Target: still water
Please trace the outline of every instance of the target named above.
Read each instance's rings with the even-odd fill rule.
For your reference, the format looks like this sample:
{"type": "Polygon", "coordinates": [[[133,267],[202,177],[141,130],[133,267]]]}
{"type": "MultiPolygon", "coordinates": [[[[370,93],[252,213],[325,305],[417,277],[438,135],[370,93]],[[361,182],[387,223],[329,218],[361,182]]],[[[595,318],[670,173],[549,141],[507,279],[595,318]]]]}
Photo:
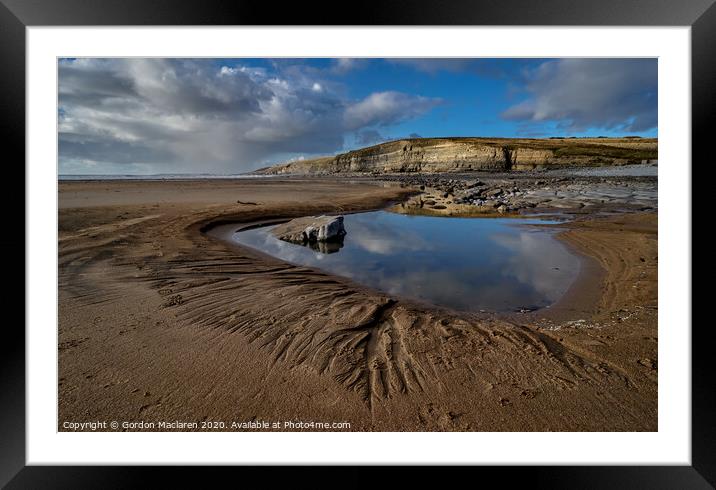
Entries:
{"type": "Polygon", "coordinates": [[[322,244],[313,248],[277,240],[271,233],[272,226],[236,232],[232,235],[235,241],[291,263],[316,268],[392,294],[464,311],[510,311],[546,307],[558,300],[575,279],[580,267],[579,259],[554,237],[554,231],[545,228],[525,225],[554,222],[535,219],[462,218],[414,216],[379,211],[345,215],[344,225],[347,232],[342,244],[322,244]]]}

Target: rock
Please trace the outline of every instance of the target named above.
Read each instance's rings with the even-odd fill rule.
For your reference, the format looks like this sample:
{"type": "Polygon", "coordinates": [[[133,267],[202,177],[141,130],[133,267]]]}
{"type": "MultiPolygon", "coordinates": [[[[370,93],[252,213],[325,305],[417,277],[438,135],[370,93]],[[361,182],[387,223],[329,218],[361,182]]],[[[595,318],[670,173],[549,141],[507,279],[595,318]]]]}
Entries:
{"type": "Polygon", "coordinates": [[[508,208],[504,204],[497,207],[497,211],[502,214],[503,214],[508,211],[508,208]]]}
{"type": "Polygon", "coordinates": [[[171,296],[164,302],[162,306],[167,307],[173,306],[177,306],[183,304],[184,302],[183,298],[181,294],[177,294],[171,296]]]}
{"type": "Polygon", "coordinates": [[[342,240],[346,233],[343,223],[344,219],[343,216],[313,216],[307,217],[297,218],[286,223],[281,224],[275,227],[272,232],[278,239],[294,243],[305,244],[320,242],[337,241],[342,240]]]}
{"type": "Polygon", "coordinates": [[[638,359],[637,363],[641,365],[650,369],[655,370],[657,369],[657,362],[654,360],[648,358],[638,359]]]}

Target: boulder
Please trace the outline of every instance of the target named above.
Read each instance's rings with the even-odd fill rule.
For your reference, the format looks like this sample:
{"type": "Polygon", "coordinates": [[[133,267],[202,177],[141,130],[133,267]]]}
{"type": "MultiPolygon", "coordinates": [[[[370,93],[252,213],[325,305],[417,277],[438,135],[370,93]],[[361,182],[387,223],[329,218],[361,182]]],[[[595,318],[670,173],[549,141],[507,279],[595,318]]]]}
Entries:
{"type": "Polygon", "coordinates": [[[278,239],[294,243],[305,244],[320,242],[338,241],[342,240],[346,233],[343,222],[344,220],[343,216],[309,216],[295,219],[277,226],[272,231],[273,235],[278,239]]]}

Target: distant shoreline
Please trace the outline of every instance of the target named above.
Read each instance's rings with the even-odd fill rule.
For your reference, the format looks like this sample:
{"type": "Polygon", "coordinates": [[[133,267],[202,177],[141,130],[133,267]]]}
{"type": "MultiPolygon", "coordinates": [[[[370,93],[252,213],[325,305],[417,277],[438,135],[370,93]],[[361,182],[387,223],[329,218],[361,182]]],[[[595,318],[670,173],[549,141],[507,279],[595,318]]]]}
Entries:
{"type": "Polygon", "coordinates": [[[249,174],[230,174],[226,175],[204,174],[151,174],[147,175],[135,174],[117,174],[113,175],[93,174],[58,174],[58,181],[102,181],[133,180],[160,181],[169,180],[173,181],[182,180],[207,180],[220,179],[224,180],[229,179],[259,179],[273,176],[249,174]]]}
{"type": "MultiPolygon", "coordinates": [[[[369,172],[364,172],[308,175],[304,174],[257,174],[253,173],[220,175],[208,174],[157,174],[149,175],[127,174],[116,175],[64,174],[58,175],[58,181],[69,182],[134,181],[199,181],[219,180],[224,181],[235,180],[309,178],[348,178],[371,177],[377,178],[395,175],[407,176],[412,175],[433,175],[433,172],[396,172],[376,175],[369,172]]],[[[459,172],[442,172],[438,174],[450,176],[455,175],[495,176],[499,174],[512,174],[519,176],[534,174],[545,175],[569,175],[585,177],[656,177],[658,173],[658,163],[648,163],[646,164],[631,164],[615,166],[593,167],[586,166],[582,167],[561,168],[514,172],[510,173],[479,170],[474,170],[459,172]]]]}

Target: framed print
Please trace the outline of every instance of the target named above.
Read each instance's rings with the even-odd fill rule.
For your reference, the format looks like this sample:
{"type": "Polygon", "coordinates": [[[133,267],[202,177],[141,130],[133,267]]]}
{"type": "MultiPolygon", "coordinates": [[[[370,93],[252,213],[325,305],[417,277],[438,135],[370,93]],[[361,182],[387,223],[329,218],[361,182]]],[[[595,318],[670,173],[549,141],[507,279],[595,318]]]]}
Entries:
{"type": "Polygon", "coordinates": [[[526,466],[506,477],[601,489],[627,480],[646,488],[711,488],[716,480],[707,333],[692,326],[691,255],[691,161],[706,159],[706,129],[713,118],[715,7],[707,0],[677,7],[666,1],[589,2],[462,2],[372,6],[356,13],[350,25],[328,6],[317,21],[305,12],[239,3],[103,2],[3,2],[0,11],[4,75],[1,95],[6,143],[26,164],[20,178],[25,184],[25,334],[3,344],[3,483],[12,488],[114,484],[127,487],[140,472],[102,466],[187,465],[471,465],[495,473],[501,465],[526,466]]]}

